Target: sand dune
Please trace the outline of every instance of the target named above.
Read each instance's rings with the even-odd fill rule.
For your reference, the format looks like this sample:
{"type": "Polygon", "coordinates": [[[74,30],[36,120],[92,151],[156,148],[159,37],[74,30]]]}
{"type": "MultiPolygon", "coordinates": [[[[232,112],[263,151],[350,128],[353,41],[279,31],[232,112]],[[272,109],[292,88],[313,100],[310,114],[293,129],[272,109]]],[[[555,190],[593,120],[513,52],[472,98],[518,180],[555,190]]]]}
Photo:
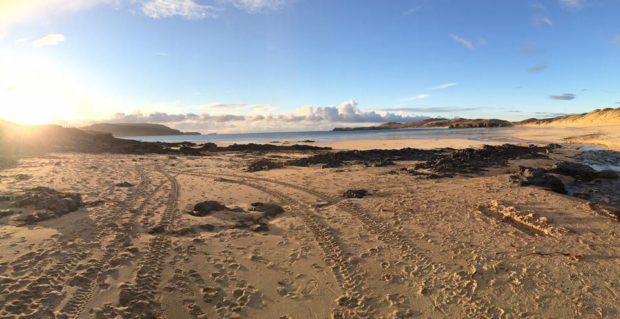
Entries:
{"type": "Polygon", "coordinates": [[[539,125],[562,126],[599,126],[616,125],[620,124],[620,108],[607,108],[605,109],[597,109],[591,112],[587,113],[563,116],[546,119],[531,119],[515,123],[519,125],[539,125]]]}

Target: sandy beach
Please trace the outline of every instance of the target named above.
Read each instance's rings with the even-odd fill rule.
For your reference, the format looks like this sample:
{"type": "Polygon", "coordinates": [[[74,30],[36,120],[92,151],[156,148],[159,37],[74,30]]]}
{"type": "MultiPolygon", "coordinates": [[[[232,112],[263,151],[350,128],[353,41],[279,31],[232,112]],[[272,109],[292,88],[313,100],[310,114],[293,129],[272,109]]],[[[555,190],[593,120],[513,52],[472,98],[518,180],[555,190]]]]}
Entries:
{"type": "Polygon", "coordinates": [[[356,149],[416,147],[430,150],[398,155],[419,160],[390,160],[387,152],[381,160],[344,162],[332,167],[285,165],[276,169],[249,172],[247,166],[260,160],[294,162],[316,152],[224,152],[203,156],[54,154],[20,159],[19,164],[1,171],[0,266],[0,316],[4,318],[460,318],[610,318],[620,316],[620,239],[614,207],[619,206],[618,179],[598,177],[588,184],[553,166],[580,154],[574,146],[541,148],[490,148],[486,154],[478,142],[404,140],[340,142],[331,146],[356,149]],[[571,191],[565,194],[551,191],[550,185],[529,186],[514,179],[531,177],[518,166],[535,167],[549,172],[571,191]],[[445,156],[431,148],[475,146],[479,149],[445,156]],[[459,166],[444,166],[446,160],[465,158],[459,166]],[[57,211],[70,206],[74,198],[77,208],[57,211]],[[49,206],[55,197],[63,204],[49,206]],[[589,198],[576,194],[590,192],[589,198]]]}
{"type": "Polygon", "coordinates": [[[217,0],[0,0],[0,319],[595,319],[620,319],[620,49],[619,0],[477,1],[450,0],[362,1],[217,0]]]}

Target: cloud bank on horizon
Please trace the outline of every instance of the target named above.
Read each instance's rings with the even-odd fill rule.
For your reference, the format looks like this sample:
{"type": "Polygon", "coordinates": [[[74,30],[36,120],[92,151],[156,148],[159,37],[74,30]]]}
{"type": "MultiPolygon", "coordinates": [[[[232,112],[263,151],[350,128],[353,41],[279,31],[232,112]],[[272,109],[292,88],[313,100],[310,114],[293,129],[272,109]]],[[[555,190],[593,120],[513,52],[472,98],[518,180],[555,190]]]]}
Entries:
{"type": "MultiPolygon", "coordinates": [[[[180,129],[204,132],[229,132],[234,131],[251,132],[293,130],[297,129],[310,130],[327,130],[339,125],[349,125],[353,123],[357,123],[412,122],[418,121],[428,118],[427,116],[401,115],[385,110],[379,111],[361,111],[356,101],[346,101],[336,106],[318,107],[308,106],[287,114],[258,114],[244,115],[228,114],[214,115],[207,113],[197,114],[193,113],[179,114],[173,114],[158,112],[148,114],[140,113],[127,114],[123,113],[116,113],[112,118],[106,119],[100,122],[123,123],[155,123],[166,124],[180,129]]],[[[252,108],[257,106],[235,105],[228,105],[223,107],[244,108],[252,108]]],[[[210,108],[218,108],[222,105],[211,105],[210,108]]]]}
{"type": "Polygon", "coordinates": [[[517,120],[544,114],[577,113],[616,104],[620,97],[620,78],[615,75],[620,71],[620,30],[608,27],[615,22],[620,2],[611,0],[542,0],[531,2],[480,1],[475,3],[453,0],[438,2],[415,0],[404,2],[257,0],[21,0],[0,2],[0,106],[0,118],[31,123],[55,122],[73,125],[100,121],[157,122],[179,128],[206,131],[254,131],[328,129],[341,125],[415,121],[430,117],[490,117],[517,120]],[[332,105],[351,97],[358,100],[332,105]],[[602,23],[586,23],[593,19],[602,23]]]}

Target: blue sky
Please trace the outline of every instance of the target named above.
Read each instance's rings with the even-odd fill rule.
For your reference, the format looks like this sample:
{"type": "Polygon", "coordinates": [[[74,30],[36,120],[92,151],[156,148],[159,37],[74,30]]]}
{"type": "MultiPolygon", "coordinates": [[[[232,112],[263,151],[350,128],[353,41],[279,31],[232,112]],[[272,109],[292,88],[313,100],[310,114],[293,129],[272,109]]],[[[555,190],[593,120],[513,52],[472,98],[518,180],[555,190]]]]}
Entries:
{"type": "Polygon", "coordinates": [[[326,1],[320,0],[56,0],[0,1],[0,68],[0,117],[23,122],[57,122],[76,125],[90,121],[154,121],[181,128],[204,131],[240,131],[325,129],[351,123],[368,124],[392,120],[407,121],[426,116],[496,117],[514,120],[563,113],[587,112],[595,108],[620,106],[620,0],[549,0],[545,1],[493,0],[326,1]]]}

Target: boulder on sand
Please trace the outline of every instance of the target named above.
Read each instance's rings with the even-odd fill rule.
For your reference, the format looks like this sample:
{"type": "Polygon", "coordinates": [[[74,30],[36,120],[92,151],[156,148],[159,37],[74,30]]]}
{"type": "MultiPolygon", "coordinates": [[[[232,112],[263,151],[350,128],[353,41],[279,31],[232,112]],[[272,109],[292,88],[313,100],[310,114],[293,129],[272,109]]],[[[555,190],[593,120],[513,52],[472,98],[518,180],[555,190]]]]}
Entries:
{"type": "Polygon", "coordinates": [[[267,203],[255,202],[257,203],[252,203],[252,210],[262,212],[263,214],[262,216],[266,218],[272,218],[283,213],[284,213],[284,209],[280,206],[276,204],[271,203],[267,203]]]}
{"type": "Polygon", "coordinates": [[[591,167],[587,165],[579,163],[563,161],[555,164],[552,168],[552,172],[559,174],[576,178],[577,179],[585,181],[590,181],[597,178],[597,172],[591,167]]]}
{"type": "Polygon", "coordinates": [[[352,189],[345,192],[344,191],[343,197],[348,198],[362,198],[368,195],[369,193],[367,190],[363,189],[352,189]]]}
{"type": "Polygon", "coordinates": [[[513,177],[514,179],[519,180],[521,186],[535,186],[539,187],[555,192],[563,194],[567,194],[567,191],[563,182],[559,179],[553,175],[549,175],[545,169],[520,166],[519,169],[519,174],[513,177]]]}
{"type": "Polygon", "coordinates": [[[213,212],[218,211],[227,210],[227,207],[216,201],[204,201],[195,205],[193,210],[190,214],[194,216],[201,217],[203,217],[209,215],[213,212]]]}
{"type": "Polygon", "coordinates": [[[81,195],[76,193],[64,193],[45,187],[37,187],[27,191],[23,194],[16,196],[13,206],[18,207],[34,206],[35,209],[52,211],[59,216],[76,210],[83,205],[81,195]]]}

